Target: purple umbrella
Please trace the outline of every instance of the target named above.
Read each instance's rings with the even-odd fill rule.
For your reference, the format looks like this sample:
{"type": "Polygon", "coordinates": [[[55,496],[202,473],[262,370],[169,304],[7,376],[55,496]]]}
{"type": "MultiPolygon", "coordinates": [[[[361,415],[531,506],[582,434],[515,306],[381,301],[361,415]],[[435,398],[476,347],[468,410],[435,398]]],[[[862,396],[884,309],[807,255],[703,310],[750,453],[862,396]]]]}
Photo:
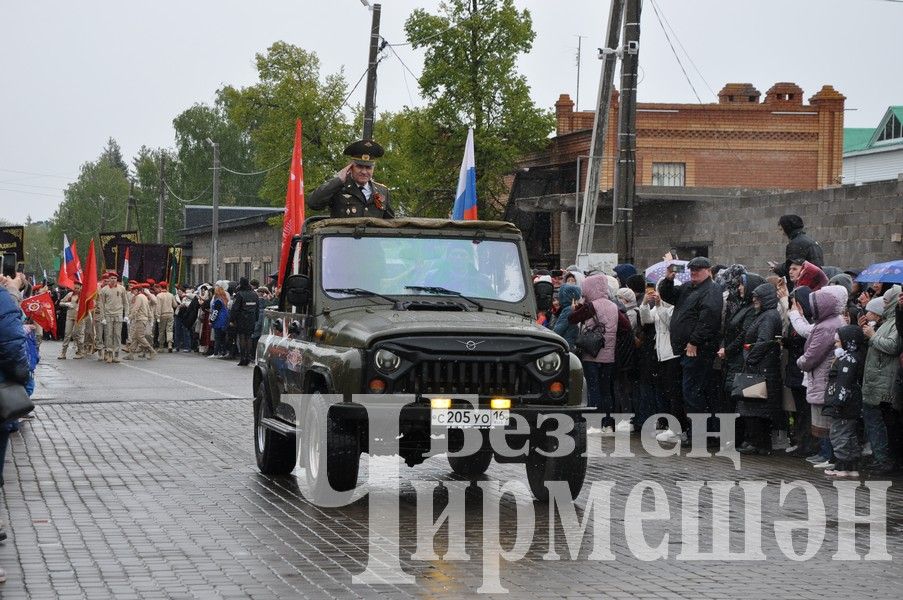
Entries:
{"type": "MultiPolygon", "coordinates": [[[[651,266],[645,270],[645,276],[647,280],[656,283],[666,275],[667,270],[670,265],[682,265],[686,268],[688,261],[680,260],[670,260],[662,261],[651,266]]],[[[683,272],[677,272],[675,279],[687,284],[690,280],[690,271],[685,269],[683,272]]]]}
{"type": "Polygon", "coordinates": [[[861,272],[856,281],[864,283],[871,283],[875,282],[888,283],[903,283],[903,261],[898,260],[889,262],[873,264],[861,272]]]}

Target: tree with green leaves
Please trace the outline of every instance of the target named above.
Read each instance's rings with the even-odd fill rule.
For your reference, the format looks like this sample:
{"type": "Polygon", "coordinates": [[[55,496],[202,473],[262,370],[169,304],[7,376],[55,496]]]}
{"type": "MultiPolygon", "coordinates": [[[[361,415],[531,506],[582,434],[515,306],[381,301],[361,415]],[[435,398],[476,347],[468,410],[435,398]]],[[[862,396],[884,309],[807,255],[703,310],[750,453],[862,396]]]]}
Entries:
{"type": "MultiPolygon", "coordinates": [[[[303,157],[306,189],[314,189],[340,167],[342,150],[353,138],[354,132],[342,110],[348,87],[341,72],[321,77],[320,62],[316,54],[279,40],[265,52],[255,55],[259,80],[256,84],[242,88],[227,86],[219,92],[219,98],[230,120],[248,133],[254,148],[254,160],[258,169],[269,169],[264,175],[259,195],[272,205],[284,204],[288,173],[288,164],[292,153],[296,118],[303,121],[303,157]]],[[[239,177],[226,172],[224,178],[239,177]]]]}
{"type": "MultiPolygon", "coordinates": [[[[212,200],[212,181],[213,149],[208,139],[218,144],[221,165],[232,170],[246,173],[258,170],[254,160],[254,149],[248,129],[240,126],[230,119],[226,109],[222,91],[219,91],[215,105],[196,104],[179,114],[173,121],[176,145],[174,160],[169,160],[166,178],[172,191],[186,203],[197,204],[210,204],[212,200]]],[[[220,201],[223,206],[260,205],[261,201],[259,194],[263,176],[239,176],[223,170],[220,182],[220,201]]]]}
{"type": "Polygon", "coordinates": [[[124,229],[129,188],[127,167],[124,166],[118,144],[112,138],[97,160],[85,163],[81,166],[78,178],[64,189],[64,198],[55,212],[51,229],[51,237],[55,245],[60,244],[64,233],[68,235],[70,241],[76,240],[81,256],[87,251],[89,241],[96,238],[100,232],[120,230],[124,229]]]}
{"type": "Polygon", "coordinates": [[[434,194],[438,198],[444,195],[444,210],[435,216],[445,216],[451,209],[468,126],[474,128],[480,218],[497,217],[507,194],[504,178],[513,168],[517,159],[527,153],[542,149],[555,124],[552,111],[539,109],[532,101],[527,80],[515,70],[518,56],[530,51],[535,36],[529,11],[516,9],[512,0],[449,0],[440,5],[440,14],[431,14],[421,8],[412,12],[405,25],[406,36],[414,49],[426,48],[423,72],[419,80],[421,93],[429,102],[421,121],[429,124],[426,135],[413,137],[405,152],[432,167],[424,173],[433,183],[419,185],[424,189],[445,190],[434,194]]]}

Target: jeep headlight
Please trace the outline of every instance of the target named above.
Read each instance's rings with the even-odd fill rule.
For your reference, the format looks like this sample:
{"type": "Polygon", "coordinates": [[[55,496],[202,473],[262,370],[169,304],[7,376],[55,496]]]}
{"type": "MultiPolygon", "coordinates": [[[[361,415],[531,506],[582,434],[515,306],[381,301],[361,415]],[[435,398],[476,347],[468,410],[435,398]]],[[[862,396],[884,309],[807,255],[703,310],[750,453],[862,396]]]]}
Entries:
{"type": "Polygon", "coordinates": [[[397,354],[385,349],[381,349],[376,352],[374,359],[375,365],[377,369],[385,373],[390,373],[398,369],[401,363],[401,359],[397,354]]]}
{"type": "Polygon", "coordinates": [[[536,364],[538,370],[545,375],[551,375],[559,371],[561,367],[561,356],[556,352],[552,352],[537,359],[536,364]]]}

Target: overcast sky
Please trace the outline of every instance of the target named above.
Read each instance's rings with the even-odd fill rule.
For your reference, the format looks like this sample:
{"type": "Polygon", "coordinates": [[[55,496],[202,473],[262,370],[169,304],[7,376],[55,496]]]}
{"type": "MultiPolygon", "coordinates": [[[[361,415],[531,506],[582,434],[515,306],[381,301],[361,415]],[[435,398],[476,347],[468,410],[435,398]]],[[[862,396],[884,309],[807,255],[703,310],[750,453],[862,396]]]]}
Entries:
{"type": "MultiPolygon", "coordinates": [[[[254,55],[280,39],[318,53],[324,74],[343,69],[351,86],[366,68],[371,13],[357,0],[159,0],[141,3],[118,0],[6,0],[0,9],[0,218],[15,222],[51,218],[67,183],[75,178],[82,163],[95,159],[110,136],[119,141],[128,162],[142,143],[152,147],[173,146],[172,118],[194,103],[212,101],[215,90],[225,84],[240,86],[255,83],[254,55]]],[[[751,82],[763,93],[776,81],[798,82],[808,98],[824,84],[831,84],[847,97],[846,127],[875,127],[889,104],[903,104],[903,80],[900,59],[903,54],[903,1],[886,0],[654,0],[676,35],[672,40],[701,99],[709,103],[725,82],[751,82]]],[[[514,0],[517,7],[530,9],[537,35],[532,52],[519,62],[538,105],[550,109],[561,92],[575,95],[577,35],[584,35],[579,106],[588,110],[595,102],[600,66],[595,49],[602,46],[609,8],[607,0],[514,0]]],[[[697,101],[662,32],[651,0],[645,1],[642,20],[640,101],[697,101]]],[[[416,82],[391,52],[380,65],[377,111],[421,104],[416,82]]],[[[423,0],[383,0],[381,34],[391,43],[404,42],[403,23],[415,7],[435,12],[440,2],[423,0]]],[[[422,52],[399,46],[400,59],[418,76],[422,67],[422,52]]],[[[363,103],[364,85],[360,85],[348,103],[363,103]]]]}

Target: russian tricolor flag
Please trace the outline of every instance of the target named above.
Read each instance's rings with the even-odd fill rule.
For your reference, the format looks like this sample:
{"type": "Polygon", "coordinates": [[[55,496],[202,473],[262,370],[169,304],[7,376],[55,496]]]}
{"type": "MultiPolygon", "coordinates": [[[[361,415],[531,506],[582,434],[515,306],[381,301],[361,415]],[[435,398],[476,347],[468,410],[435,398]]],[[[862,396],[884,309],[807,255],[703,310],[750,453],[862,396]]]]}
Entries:
{"type": "Polygon", "coordinates": [[[67,235],[64,234],[62,257],[58,279],[58,284],[71,290],[76,282],[82,283],[82,277],[81,266],[74,240],[70,247],[67,235]]]}
{"type": "Polygon", "coordinates": [[[452,217],[455,220],[477,220],[476,174],[473,135],[473,128],[469,128],[465,148],[464,158],[461,165],[452,217]]]}

